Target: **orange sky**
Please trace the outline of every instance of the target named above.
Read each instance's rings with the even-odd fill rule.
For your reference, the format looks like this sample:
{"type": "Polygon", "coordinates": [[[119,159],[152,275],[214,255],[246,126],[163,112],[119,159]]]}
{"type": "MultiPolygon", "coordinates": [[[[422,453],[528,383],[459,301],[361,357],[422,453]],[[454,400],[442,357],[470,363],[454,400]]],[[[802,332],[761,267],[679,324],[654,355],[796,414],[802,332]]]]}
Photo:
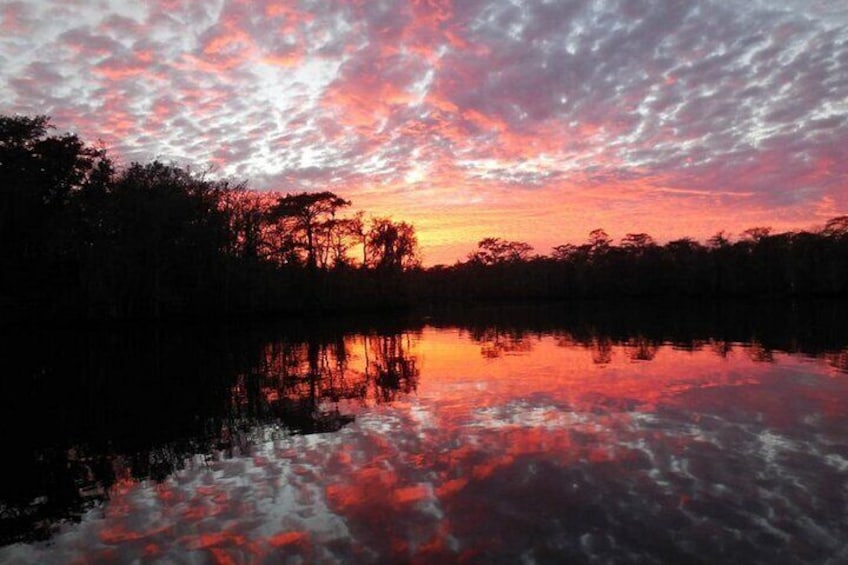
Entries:
{"type": "Polygon", "coordinates": [[[647,232],[660,242],[688,235],[703,240],[723,229],[736,234],[752,226],[809,230],[848,210],[848,107],[844,77],[848,75],[848,8],[837,2],[763,1],[742,2],[649,0],[640,3],[441,0],[410,2],[231,0],[203,3],[173,0],[72,5],[56,0],[0,5],[0,89],[6,113],[50,114],[59,128],[75,131],[91,143],[101,139],[121,163],[158,159],[215,168],[216,174],[247,180],[256,190],[331,190],[353,201],[353,209],[412,222],[418,228],[425,264],[454,263],[486,236],[528,241],[540,254],[561,243],[583,243],[590,230],[601,227],[617,240],[629,232],[647,232]]]}

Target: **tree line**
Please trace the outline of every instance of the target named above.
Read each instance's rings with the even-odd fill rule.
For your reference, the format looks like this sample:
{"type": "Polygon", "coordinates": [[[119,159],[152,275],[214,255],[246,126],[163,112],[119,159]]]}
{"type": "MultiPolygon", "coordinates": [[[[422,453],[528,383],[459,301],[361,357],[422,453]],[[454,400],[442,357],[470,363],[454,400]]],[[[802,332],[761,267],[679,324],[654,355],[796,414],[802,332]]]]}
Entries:
{"type": "Polygon", "coordinates": [[[618,244],[602,229],[593,230],[585,244],[560,244],[548,255],[534,255],[530,244],[493,237],[483,239],[465,261],[423,270],[414,226],[402,221],[351,212],[351,202],[329,191],[293,193],[251,191],[245,183],[214,179],[206,173],[157,161],[118,168],[104,149],[87,144],[73,134],[56,135],[48,117],[0,116],[0,309],[5,319],[155,319],[179,317],[239,317],[304,312],[394,309],[427,303],[623,297],[848,296],[848,216],[835,217],[817,231],[773,233],[767,228],[750,228],[736,242],[720,231],[704,245],[687,237],[660,245],[647,233],[628,233],[618,244]]]}
{"type": "Polygon", "coordinates": [[[583,245],[564,244],[554,247],[550,255],[533,255],[531,246],[523,242],[491,238],[483,239],[465,261],[450,267],[431,268],[425,275],[426,281],[422,286],[433,297],[463,301],[595,298],[731,298],[848,297],[848,216],[840,216],[827,221],[824,227],[818,230],[777,233],[766,227],[746,229],[735,242],[722,230],[703,244],[687,237],[659,245],[649,234],[629,233],[617,243],[602,229],[593,230],[583,245]]]}
{"type": "Polygon", "coordinates": [[[352,203],[331,192],[286,194],[254,192],[243,183],[212,179],[189,168],[153,161],[118,169],[103,149],[87,145],[74,134],[54,135],[48,117],[0,116],[0,308],[7,316],[28,318],[155,319],[176,316],[232,316],[353,307],[394,307],[407,301],[400,274],[419,265],[418,241],[412,225],[382,217],[365,218],[364,212],[344,215],[352,203]]]}

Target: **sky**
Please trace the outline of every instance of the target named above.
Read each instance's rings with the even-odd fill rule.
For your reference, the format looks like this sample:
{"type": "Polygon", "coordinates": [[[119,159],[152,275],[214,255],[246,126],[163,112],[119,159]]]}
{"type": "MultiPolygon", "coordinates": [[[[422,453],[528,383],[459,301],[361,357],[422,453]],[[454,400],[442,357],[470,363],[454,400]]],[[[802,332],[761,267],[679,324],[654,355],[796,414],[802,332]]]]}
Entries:
{"type": "Polygon", "coordinates": [[[291,192],[329,190],[353,201],[352,209],[411,222],[416,226],[425,264],[452,263],[466,256],[484,236],[526,241],[544,255],[556,244],[586,242],[589,231],[601,227],[617,240],[629,233],[647,232],[660,242],[690,235],[702,241],[723,229],[735,234],[758,225],[780,230],[815,228],[834,216],[848,214],[848,4],[843,0],[420,0],[402,1],[90,0],[0,0],[0,114],[49,115],[60,130],[74,132],[90,143],[102,143],[120,164],[155,159],[213,169],[213,174],[246,181],[252,189],[291,192]]]}

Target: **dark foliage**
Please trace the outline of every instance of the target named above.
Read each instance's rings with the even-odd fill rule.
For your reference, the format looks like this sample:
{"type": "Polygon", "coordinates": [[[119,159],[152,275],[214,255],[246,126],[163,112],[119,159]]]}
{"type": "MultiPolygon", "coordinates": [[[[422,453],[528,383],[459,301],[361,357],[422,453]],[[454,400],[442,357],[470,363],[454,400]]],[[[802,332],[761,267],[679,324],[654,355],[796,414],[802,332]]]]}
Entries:
{"type": "Polygon", "coordinates": [[[247,190],[244,184],[209,179],[186,168],[155,162],[117,170],[103,150],[89,147],[74,135],[51,135],[48,117],[0,117],[0,313],[4,320],[117,320],[256,317],[303,312],[398,309],[422,303],[647,297],[848,297],[848,215],[832,219],[819,231],[776,233],[765,227],[750,228],[734,243],[721,231],[704,245],[686,237],[660,246],[648,233],[631,233],[617,245],[602,228],[591,232],[586,245],[558,245],[549,256],[531,256],[532,247],[523,242],[486,237],[464,263],[421,270],[414,226],[387,218],[373,218],[367,226],[361,212],[346,218],[337,215],[351,203],[329,191],[271,196],[247,190]]]}
{"type": "Polygon", "coordinates": [[[134,163],[118,172],[103,150],[90,148],[73,135],[53,136],[47,117],[0,117],[0,312],[5,320],[125,320],[261,316],[308,311],[396,308],[408,304],[409,296],[402,278],[404,271],[417,264],[417,242],[412,225],[376,218],[370,231],[363,227],[362,214],[340,219],[336,213],[351,203],[330,192],[290,194],[275,199],[247,190],[244,185],[209,179],[186,168],[155,162],[147,164],[134,163]],[[347,251],[356,245],[363,247],[363,264],[358,267],[347,251]]]}
{"type": "MultiPolygon", "coordinates": [[[[704,245],[685,237],[660,246],[647,234],[628,234],[617,247],[602,229],[593,231],[586,245],[557,245],[550,257],[520,258],[504,252],[492,259],[492,239],[480,241],[481,249],[466,262],[450,267],[433,268],[423,273],[420,287],[430,299],[459,301],[497,301],[614,298],[735,298],[848,297],[848,215],[831,219],[821,231],[771,234],[767,228],[753,228],[745,232],[743,238],[733,243],[720,233],[704,245]]],[[[516,248],[518,242],[505,242],[516,248]]]]}

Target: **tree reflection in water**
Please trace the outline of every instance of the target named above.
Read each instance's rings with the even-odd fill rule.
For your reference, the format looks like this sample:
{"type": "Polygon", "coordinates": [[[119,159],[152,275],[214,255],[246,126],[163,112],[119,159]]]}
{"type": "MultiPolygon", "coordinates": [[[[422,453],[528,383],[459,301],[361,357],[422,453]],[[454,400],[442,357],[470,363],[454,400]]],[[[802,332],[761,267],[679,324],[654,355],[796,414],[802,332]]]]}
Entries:
{"type": "Polygon", "coordinates": [[[365,336],[366,365],[365,374],[369,382],[373,384],[375,393],[374,397],[379,402],[390,402],[394,400],[400,395],[410,394],[416,390],[418,382],[419,372],[416,365],[416,357],[409,355],[410,345],[410,334],[397,334],[395,335],[379,335],[365,336]]]}
{"type": "Polygon", "coordinates": [[[293,433],[319,433],[336,431],[354,419],[353,414],[343,413],[339,406],[352,402],[361,405],[394,400],[398,394],[408,394],[416,389],[418,375],[415,358],[408,355],[409,334],[366,334],[355,338],[339,336],[327,341],[290,342],[276,341],[264,346],[259,362],[253,370],[239,374],[232,388],[233,412],[250,421],[276,421],[293,433]],[[351,368],[351,358],[365,360],[364,367],[351,368]],[[357,356],[353,350],[359,350],[362,354],[357,356]]]}
{"type": "Polygon", "coordinates": [[[628,340],[627,347],[631,360],[638,361],[652,361],[661,344],[648,339],[643,336],[636,336],[628,340]]]}
{"type": "MultiPolygon", "coordinates": [[[[92,559],[118,547],[144,555],[148,539],[178,552],[233,549],[229,556],[252,554],[251,544],[309,559],[308,549],[320,547],[354,558],[362,546],[399,561],[431,546],[432,555],[457,558],[460,541],[484,559],[538,540],[573,543],[576,559],[587,545],[597,556],[622,556],[618,548],[637,547],[654,556],[730,555],[713,544],[713,530],[733,526],[761,537],[732,541],[751,555],[776,544],[764,529],[775,526],[806,542],[814,538],[769,517],[771,511],[786,513],[788,523],[807,517],[837,540],[844,494],[837,482],[847,452],[838,430],[845,419],[846,317],[816,315],[761,323],[673,317],[654,311],[643,326],[626,317],[528,316],[512,311],[502,318],[430,319],[428,327],[315,328],[299,336],[266,330],[6,335],[0,342],[0,352],[8,367],[24,367],[0,382],[0,417],[5,430],[6,480],[0,482],[0,523],[3,543],[49,537],[58,519],[73,518],[96,505],[103,521],[85,519],[73,535],[50,543],[92,559]],[[99,554],[88,553],[85,532],[95,532],[99,554]],[[310,529],[325,517],[326,540],[310,529]],[[817,360],[788,360],[788,352],[817,360]],[[776,495],[763,502],[760,486],[776,495]]],[[[824,555],[836,542],[831,545],[804,555],[824,555]]]]}
{"type": "Polygon", "coordinates": [[[522,329],[514,329],[506,330],[496,327],[490,327],[488,328],[474,328],[470,333],[471,338],[481,344],[481,353],[485,358],[495,359],[505,355],[526,354],[532,350],[532,342],[526,330],[522,329]]]}
{"type": "Polygon", "coordinates": [[[826,354],[825,357],[829,365],[843,372],[848,373],[848,349],[842,351],[826,354]]]}
{"type": "Polygon", "coordinates": [[[16,377],[3,380],[3,428],[19,430],[5,445],[13,464],[6,467],[10,479],[0,483],[0,543],[48,537],[57,518],[76,518],[89,507],[108,498],[110,489],[120,484],[144,479],[163,480],[200,453],[205,461],[250,453],[256,426],[269,423],[282,435],[334,432],[354,420],[356,408],[393,400],[416,390],[418,375],[415,357],[409,354],[410,333],[335,334],[263,341],[262,336],[160,334],[146,334],[63,336],[52,335],[33,340],[6,335],[1,351],[9,367],[25,367],[16,377]]]}

